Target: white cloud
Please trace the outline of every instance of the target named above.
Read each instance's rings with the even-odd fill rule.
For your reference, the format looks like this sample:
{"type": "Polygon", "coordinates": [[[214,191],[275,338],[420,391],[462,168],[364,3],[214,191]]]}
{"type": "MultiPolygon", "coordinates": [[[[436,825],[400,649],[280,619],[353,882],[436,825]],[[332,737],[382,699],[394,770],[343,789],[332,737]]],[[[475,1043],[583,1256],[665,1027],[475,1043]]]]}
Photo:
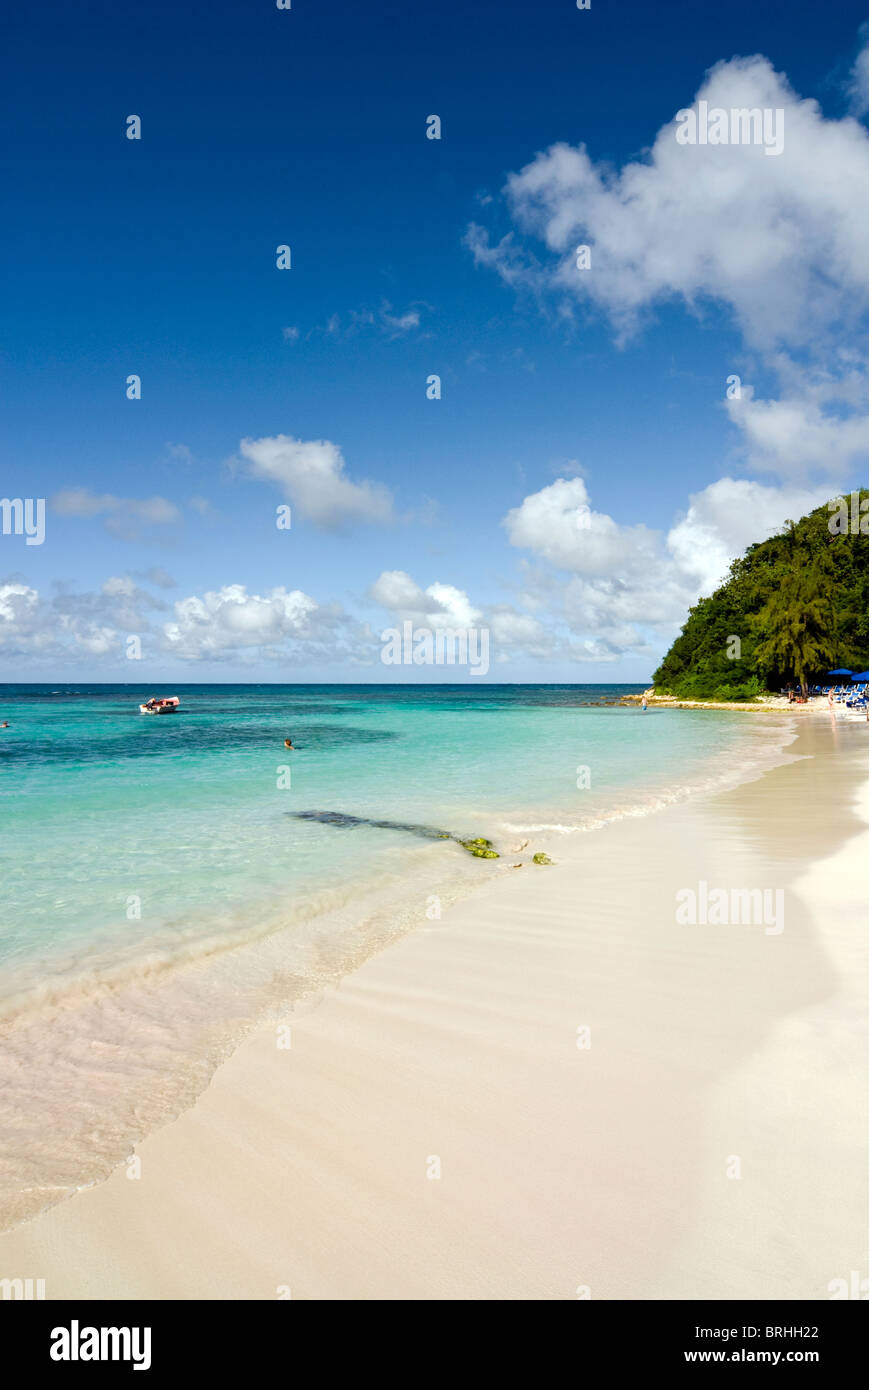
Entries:
{"type": "Polygon", "coordinates": [[[787,363],[781,369],[786,381],[780,399],[758,400],[751,387],[742,386],[742,396],[725,401],[728,416],[742,434],[747,461],[754,469],[784,477],[799,477],[819,473],[835,479],[845,476],[851,468],[869,459],[869,394],[865,372],[848,371],[838,380],[820,379],[787,363]]]}
{"type": "MultiPolygon", "coordinates": [[[[869,219],[869,132],[854,118],[826,119],[815,100],[801,100],[765,57],[757,56],[718,63],[707,75],[695,98],[713,107],[782,110],[784,140],[781,154],[768,156],[762,144],[678,144],[675,116],[657,132],[647,155],[616,170],[595,161],[584,145],[554,144],[507,180],[505,191],[515,228],[495,244],[481,226],[470,227],[466,240],[478,263],[496,270],[508,285],[531,288],[543,303],[554,293],[560,313],[570,315],[582,303],[607,314],[621,342],[636,332],[657,305],[676,300],[698,313],[711,303],[727,311],[748,345],[780,379],[780,399],[759,399],[749,390],[726,408],[741,434],[748,465],[781,477],[838,476],[869,458],[869,355],[865,330],[869,296],[869,261],[864,250],[869,219]],[[582,243],[591,247],[591,269],[577,269],[575,251],[582,243]]],[[[869,43],[859,52],[850,91],[860,110],[869,109],[869,43]]]]}
{"type": "Polygon", "coordinates": [[[319,606],[314,599],[298,590],[288,591],[284,587],[275,588],[265,595],[249,594],[244,585],[234,584],[197,596],[191,596],[175,603],[173,620],[165,624],[163,630],[169,647],[179,655],[188,659],[219,655],[239,648],[278,644],[288,638],[307,637],[311,634],[311,618],[319,606]]]}
{"type": "Polygon", "coordinates": [[[513,655],[524,654],[534,659],[549,660],[558,652],[558,640],[555,635],[539,618],[527,613],[518,612],[509,605],[496,605],[487,616],[487,625],[491,631],[493,647],[497,661],[502,661],[513,655]]]}
{"type": "Polygon", "coordinates": [[[61,589],[48,598],[29,586],[12,580],[0,586],[0,648],[9,656],[42,655],[54,661],[77,654],[124,657],[124,638],[132,631],[142,635],[152,627],[147,611],[160,607],[159,601],[139,590],[128,576],[109,578],[97,593],[72,594],[61,589]]]}
{"type": "Polygon", "coordinates": [[[466,593],[451,585],[435,582],[423,590],[405,571],[384,571],[371,587],[370,596],[393,615],[398,622],[408,620],[420,626],[438,626],[464,628],[475,626],[481,616],[480,611],[472,605],[466,593]]]}
{"type": "Polygon", "coordinates": [[[38,591],[22,583],[8,582],[0,585],[0,646],[10,646],[14,640],[33,640],[35,633],[34,621],[39,601],[38,591]]]}
{"type": "Polygon", "coordinates": [[[556,482],[525,498],[521,506],[511,511],[504,522],[512,545],[531,551],[560,568],[575,571],[590,576],[611,574],[615,568],[634,570],[646,564],[655,553],[656,534],[643,525],[620,527],[610,516],[592,511],[585,481],[581,476],[568,479],[559,478],[556,482]]]}
{"type": "Polygon", "coordinates": [[[245,664],[257,659],[310,661],[352,664],[371,662],[378,649],[374,633],[334,604],[321,604],[302,591],[277,587],[262,595],[249,592],[244,585],[234,584],[179,600],[172,605],[137,587],[130,575],[112,576],[95,591],[74,593],[61,588],[46,596],[15,578],[0,584],[0,648],[5,656],[28,655],[50,659],[53,666],[82,656],[126,661],[126,638],[133,633],[141,639],[144,656],[149,660],[172,658],[189,662],[232,660],[245,664]]]}
{"type": "Polygon", "coordinates": [[[667,549],[681,572],[695,590],[691,602],[699,595],[712,593],[726,575],[730,562],[749,546],[781,530],[786,520],[797,520],[828,500],[832,494],[829,485],[813,488],[767,486],[752,480],[723,478],[691,497],[686,515],[674,524],[667,536],[667,549]]]}
{"type": "Polygon", "coordinates": [[[112,494],[95,494],[86,488],[62,490],[51,499],[51,507],[57,514],[81,517],[91,517],[103,515],[158,524],[173,524],[180,520],[180,511],[173,503],[159,495],[144,499],[119,497],[112,494]]]}
{"type": "Polygon", "coordinates": [[[390,337],[395,338],[403,336],[420,326],[420,312],[416,309],[410,309],[398,314],[393,314],[389,305],[384,303],[380,312],[380,321],[382,326],[387,332],[390,337]]]}
{"type": "MultiPolygon", "coordinates": [[[[865,227],[869,218],[869,135],[855,119],[825,120],[815,100],[800,100],[764,57],[719,62],[708,75],[696,97],[714,107],[783,109],[785,146],[780,156],[768,157],[761,145],[680,145],[675,138],[675,118],[658,132],[647,160],[626,164],[618,174],[593,162],[585,148],[556,144],[507,181],[507,196],[519,228],[538,237],[555,259],[545,266],[549,283],[572,297],[591,300],[607,311],[622,334],[636,328],[638,312],[671,297],[693,306],[708,297],[729,307],[750,343],[769,349],[778,344],[811,344],[819,332],[853,320],[865,309],[869,292],[869,263],[865,255],[865,227]],[[592,246],[591,270],[576,270],[574,248],[582,243],[592,246]]],[[[521,279],[524,261],[514,238],[493,248],[479,227],[470,236],[477,259],[496,266],[509,282],[521,279]]]]}
{"type": "Polygon", "coordinates": [[[559,651],[559,638],[537,616],[517,610],[509,604],[498,604],[487,610],[474,604],[465,591],[436,580],[424,589],[405,571],[384,571],[370,588],[369,596],[389,613],[390,623],[397,626],[409,620],[416,629],[485,630],[490,634],[493,661],[502,663],[517,655],[544,660],[559,654],[570,658],[570,652],[559,651]]]}
{"type": "Polygon", "coordinates": [[[370,597],[387,610],[394,625],[409,620],[417,627],[475,627],[489,629],[496,662],[520,655],[533,660],[610,664],[628,653],[654,662],[685,620],[689,606],[724,582],[732,560],[750,544],[781,530],[787,519],[797,519],[827,500],[831,488],[776,487],[749,480],[724,478],[691,496],[687,511],[664,533],[642,524],[625,525],[593,509],[584,478],[560,479],[528,496],[503,519],[511,543],[532,557],[524,566],[524,587],[517,604],[475,605],[464,590],[437,581],[424,588],[404,570],[384,571],[370,589],[370,597]]]}
{"type": "Polygon", "coordinates": [[[345,475],[345,462],[338,446],[327,440],[302,441],[286,434],[270,438],[241,440],[240,453],[248,461],[251,476],[275,483],[300,517],[324,529],[338,529],[351,522],[386,522],[392,520],[392,496],[384,486],[368,481],[354,482],[345,475]]]}
{"type": "Polygon", "coordinates": [[[750,544],[781,530],[786,520],[796,519],[828,500],[830,488],[771,487],[753,481],[724,478],[692,496],[686,514],[676,520],[665,536],[642,525],[623,526],[607,515],[592,511],[583,479],[561,479],[527,498],[504,519],[511,542],[544,563],[545,569],[526,573],[526,606],[562,619],[572,636],[585,645],[585,659],[608,660],[627,652],[652,656],[664,640],[671,639],[700,595],[709,595],[725,579],[731,562],[750,544]],[[569,575],[565,583],[552,574],[552,570],[569,575]]]}

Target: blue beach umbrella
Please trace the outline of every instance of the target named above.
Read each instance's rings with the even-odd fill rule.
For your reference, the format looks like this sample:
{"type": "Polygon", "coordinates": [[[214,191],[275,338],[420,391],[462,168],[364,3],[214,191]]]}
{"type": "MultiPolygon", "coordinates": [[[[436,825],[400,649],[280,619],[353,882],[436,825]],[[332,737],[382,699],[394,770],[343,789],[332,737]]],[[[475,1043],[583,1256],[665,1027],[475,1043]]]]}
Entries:
{"type": "Polygon", "coordinates": [[[836,669],[828,671],[827,675],[852,675],[850,668],[836,668],[836,669]]]}
{"type": "Polygon", "coordinates": [[[862,682],[869,681],[869,671],[865,671],[861,673],[852,674],[851,678],[853,682],[862,682]]]}

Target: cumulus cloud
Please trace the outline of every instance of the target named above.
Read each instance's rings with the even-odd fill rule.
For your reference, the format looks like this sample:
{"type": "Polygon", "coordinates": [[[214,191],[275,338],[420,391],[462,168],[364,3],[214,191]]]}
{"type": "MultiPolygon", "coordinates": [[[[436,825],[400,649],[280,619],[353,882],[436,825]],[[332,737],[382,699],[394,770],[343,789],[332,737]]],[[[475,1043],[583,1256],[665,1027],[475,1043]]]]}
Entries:
{"type": "MultiPolygon", "coordinates": [[[[551,256],[546,270],[551,284],[569,295],[593,301],[605,310],[624,334],[636,328],[638,312],[664,299],[678,298],[692,306],[708,297],[729,307],[750,343],[769,348],[781,343],[812,343],[818,332],[856,319],[869,295],[869,264],[863,251],[869,210],[869,135],[855,119],[827,120],[814,100],[800,100],[763,56],[721,62],[709,72],[696,97],[720,108],[772,108],[784,111],[784,146],[781,155],[769,158],[760,144],[679,145],[675,117],[658,132],[648,156],[615,172],[593,161],[585,147],[557,143],[508,180],[506,194],[519,229],[537,236],[551,256]],[[574,252],[577,243],[591,246],[591,270],[577,271],[574,252]]],[[[475,254],[514,282],[522,275],[521,252],[513,238],[497,250],[477,227],[470,238],[475,254]]]]}
{"type": "Polygon", "coordinates": [[[311,636],[311,618],[319,606],[314,599],[299,590],[288,591],[281,586],[264,595],[250,594],[243,584],[231,584],[217,590],[179,600],[174,606],[174,617],[163,629],[168,647],[186,659],[220,655],[245,647],[275,646],[288,638],[311,636]]]}
{"type": "Polygon", "coordinates": [[[545,568],[527,571],[528,604],[561,616],[572,636],[584,644],[586,660],[609,660],[623,654],[652,655],[683,623],[689,606],[721,584],[732,560],[749,545],[781,530],[787,519],[796,519],[828,499],[830,488],[771,487],[749,480],[724,478],[692,496],[687,510],[664,535],[642,525],[622,525],[607,515],[592,511],[583,479],[561,479],[524,499],[504,520],[511,543],[528,552],[545,568]]]}
{"type": "Polygon", "coordinates": [[[384,571],[370,588],[370,597],[393,615],[396,620],[408,620],[420,626],[445,626],[464,628],[473,626],[481,617],[481,611],[473,606],[465,592],[453,586],[436,582],[422,589],[405,571],[384,571]]]}
{"type": "Polygon", "coordinates": [[[838,379],[799,369],[790,363],[779,364],[784,389],[779,399],[756,399],[752,386],[743,386],[741,396],[725,400],[728,417],[741,433],[747,461],[754,469],[784,477],[809,476],[817,472],[838,479],[869,458],[869,394],[866,371],[847,371],[838,379]]]}
{"type": "Polygon", "coordinates": [[[10,656],[22,650],[39,649],[40,645],[47,645],[49,635],[41,631],[37,620],[39,601],[39,594],[35,589],[21,582],[8,581],[0,585],[0,647],[10,656]]]}
{"type": "Polygon", "coordinates": [[[833,492],[828,485],[811,488],[790,486],[774,487],[750,480],[724,477],[692,496],[685,516],[674,524],[666,538],[667,551],[693,589],[691,601],[714,590],[726,575],[730,563],[750,545],[780,531],[787,520],[796,520],[827,501],[833,492]]]}
{"type": "Polygon", "coordinates": [[[252,476],[275,484],[300,517],[325,530],[335,530],[354,522],[390,522],[393,514],[392,496],[384,486],[368,481],[354,482],[345,474],[346,465],[339,447],[328,440],[304,441],[285,434],[277,437],[241,440],[240,450],[252,476]]]}
{"type": "Polygon", "coordinates": [[[585,481],[581,476],[568,479],[561,478],[547,487],[525,498],[522,504],[508,514],[504,522],[512,545],[531,551],[560,568],[577,571],[590,576],[611,574],[617,568],[637,569],[647,563],[654,554],[656,535],[643,525],[622,528],[608,515],[592,511],[585,481]]]}
{"type": "Polygon", "coordinates": [[[491,632],[496,662],[502,662],[521,654],[536,660],[551,660],[554,656],[565,654],[555,633],[535,615],[518,611],[510,605],[501,604],[493,607],[487,616],[487,624],[491,632]]]}
{"type": "MultiPolygon", "coordinates": [[[[816,101],[801,99],[765,57],[757,56],[718,63],[707,75],[694,99],[712,108],[782,111],[783,146],[780,154],[768,155],[763,144],[682,144],[676,140],[677,115],[657,131],[646,155],[617,169],[596,161],[585,145],[554,144],[508,178],[504,192],[514,227],[497,242],[479,225],[470,226],[466,241],[478,263],[497,272],[508,285],[532,289],[544,303],[553,294],[561,313],[571,315],[580,304],[608,317],[620,342],[636,334],[657,306],[676,301],[699,313],[712,304],[728,313],[747,346],[778,379],[779,398],[762,399],[750,391],[727,405],[731,420],[740,432],[748,465],[785,478],[825,474],[833,478],[869,458],[869,353],[865,331],[869,294],[869,261],[864,250],[869,210],[869,133],[855,118],[827,119],[816,101]],[[590,247],[590,269],[577,269],[576,250],[581,244],[590,247]]],[[[851,78],[851,96],[859,110],[869,110],[869,46],[862,47],[851,78]]]]}
{"type": "Polygon", "coordinates": [[[374,633],[335,604],[321,604],[305,592],[276,587],[263,594],[252,593],[243,584],[232,584],[198,595],[189,595],[171,605],[138,586],[131,575],[109,576],[95,592],[72,592],[62,586],[45,595],[14,577],[0,584],[0,648],[6,656],[44,657],[54,664],[84,656],[125,660],[127,639],[132,633],[140,638],[144,655],[150,659],[172,658],[186,662],[211,661],[297,660],[349,664],[372,663],[379,648],[374,633]]]}
{"type": "Polygon", "coordinates": [[[124,639],[131,631],[141,635],[152,630],[152,615],[162,608],[160,600],[138,588],[130,576],[112,576],[95,592],[73,593],[60,586],[47,596],[14,578],[0,585],[0,648],[6,656],[44,656],[54,661],[76,655],[124,657],[124,639]]]}
{"type": "Polygon", "coordinates": [[[391,623],[397,626],[409,621],[415,629],[484,630],[490,634],[493,661],[503,663],[518,655],[544,660],[559,655],[569,655],[555,632],[532,613],[519,611],[509,604],[501,603],[486,609],[473,603],[466,592],[452,585],[435,581],[424,589],[405,571],[383,571],[371,588],[368,595],[388,612],[391,623]]]}

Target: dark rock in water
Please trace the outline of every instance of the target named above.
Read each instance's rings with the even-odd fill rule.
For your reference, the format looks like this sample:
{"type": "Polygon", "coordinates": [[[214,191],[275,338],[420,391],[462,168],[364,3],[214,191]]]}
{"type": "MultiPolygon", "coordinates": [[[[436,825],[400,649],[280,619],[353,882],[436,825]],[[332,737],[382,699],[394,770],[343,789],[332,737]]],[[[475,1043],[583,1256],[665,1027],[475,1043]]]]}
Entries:
{"type": "Polygon", "coordinates": [[[343,828],[352,828],[363,826],[401,831],[423,838],[434,839],[450,839],[454,838],[450,833],[431,827],[409,823],[374,819],[366,817],[358,817],[344,812],[311,810],[307,811],[285,813],[295,818],[343,828]]]}
{"type": "Polygon", "coordinates": [[[360,817],[338,811],[309,810],[284,813],[294,818],[342,828],[355,828],[361,826],[406,832],[420,838],[455,841],[475,857],[492,859],[501,857],[492,847],[492,842],[482,837],[467,840],[437,828],[411,823],[360,817]]]}

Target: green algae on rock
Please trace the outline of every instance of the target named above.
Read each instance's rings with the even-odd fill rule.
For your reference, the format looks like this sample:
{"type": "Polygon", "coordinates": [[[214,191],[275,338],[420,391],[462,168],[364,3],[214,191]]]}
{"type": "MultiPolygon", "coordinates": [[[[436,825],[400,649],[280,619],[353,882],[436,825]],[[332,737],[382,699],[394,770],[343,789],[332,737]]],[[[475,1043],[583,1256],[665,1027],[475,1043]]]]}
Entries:
{"type": "Polygon", "coordinates": [[[472,839],[457,841],[460,845],[475,857],[490,859],[499,858],[499,854],[492,848],[492,842],[482,836],[472,839]]]}

